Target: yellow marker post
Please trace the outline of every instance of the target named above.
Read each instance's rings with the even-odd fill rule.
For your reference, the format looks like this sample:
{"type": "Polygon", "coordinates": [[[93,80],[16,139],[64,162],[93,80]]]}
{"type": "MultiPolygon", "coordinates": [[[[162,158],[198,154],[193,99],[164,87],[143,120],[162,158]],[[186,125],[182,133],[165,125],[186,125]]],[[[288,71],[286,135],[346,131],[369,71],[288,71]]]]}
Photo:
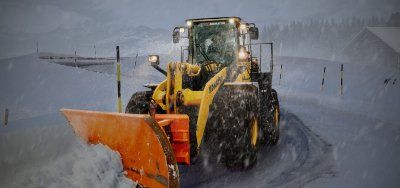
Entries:
{"type": "Polygon", "coordinates": [[[121,92],[121,70],[120,59],[119,46],[116,47],[117,57],[116,56],[117,60],[117,93],[118,91],[117,97],[118,95],[117,104],[117,108],[119,113],[122,113],[122,109],[121,92]]]}

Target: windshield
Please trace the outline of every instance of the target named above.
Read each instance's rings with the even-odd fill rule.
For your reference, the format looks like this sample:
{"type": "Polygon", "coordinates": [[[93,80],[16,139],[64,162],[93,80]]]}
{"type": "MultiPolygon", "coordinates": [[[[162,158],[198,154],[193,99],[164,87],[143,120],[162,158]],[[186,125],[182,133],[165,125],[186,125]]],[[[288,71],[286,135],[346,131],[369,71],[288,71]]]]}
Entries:
{"type": "Polygon", "coordinates": [[[194,61],[198,63],[211,60],[224,64],[228,66],[229,65],[236,60],[237,44],[237,31],[234,25],[222,23],[223,24],[213,23],[201,23],[194,26],[193,31],[194,51],[193,53],[194,61]]]}

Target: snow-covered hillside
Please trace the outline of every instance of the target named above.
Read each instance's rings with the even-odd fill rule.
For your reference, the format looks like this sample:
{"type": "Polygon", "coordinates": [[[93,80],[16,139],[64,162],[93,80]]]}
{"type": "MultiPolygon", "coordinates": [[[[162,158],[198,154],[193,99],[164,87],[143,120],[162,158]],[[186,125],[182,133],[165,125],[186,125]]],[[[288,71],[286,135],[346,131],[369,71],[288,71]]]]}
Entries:
{"type": "Polygon", "coordinates": [[[387,121],[396,122],[400,120],[398,114],[400,111],[400,70],[396,67],[377,65],[368,65],[338,62],[306,58],[278,57],[276,61],[274,76],[273,81],[276,88],[290,98],[296,98],[300,100],[307,100],[317,105],[321,105],[347,112],[361,114],[387,121]],[[343,95],[341,95],[340,87],[341,77],[341,64],[343,64],[343,95]],[[323,89],[321,89],[323,70],[326,66],[324,85],[323,89]],[[279,85],[279,74],[281,74],[281,80],[279,85]],[[280,68],[282,64],[282,73],[280,68]]]}
{"type": "Polygon", "coordinates": [[[87,25],[78,27],[66,28],[61,27],[49,32],[41,33],[19,32],[16,33],[0,32],[0,49],[2,49],[0,57],[6,57],[19,56],[22,54],[28,54],[36,52],[37,48],[41,52],[51,51],[57,53],[67,53],[74,54],[76,50],[78,55],[87,56],[95,56],[95,50],[98,57],[112,57],[115,53],[115,45],[120,45],[126,56],[135,56],[136,53],[143,54],[147,52],[168,54],[173,50],[172,45],[171,32],[163,29],[146,27],[145,26],[120,25],[112,23],[107,24],[95,25],[87,25]]]}
{"type": "Polygon", "coordinates": [[[400,142],[400,98],[400,85],[398,81],[400,77],[400,70],[395,67],[382,67],[382,65],[368,65],[336,62],[312,59],[300,58],[282,57],[277,59],[276,73],[274,77],[274,84],[280,94],[281,102],[288,113],[292,113],[299,117],[305,125],[321,138],[332,145],[335,164],[334,177],[327,179],[319,179],[306,185],[312,187],[396,187],[400,186],[398,178],[400,174],[400,163],[398,159],[400,155],[400,150],[397,146],[400,142]],[[340,92],[340,64],[344,64],[343,82],[344,86],[343,96],[340,92]],[[326,67],[324,90],[321,90],[323,67],[326,67]],[[279,64],[283,64],[283,68],[281,84],[278,86],[280,69],[279,64]],[[385,84],[386,79],[391,79],[385,84]]]}

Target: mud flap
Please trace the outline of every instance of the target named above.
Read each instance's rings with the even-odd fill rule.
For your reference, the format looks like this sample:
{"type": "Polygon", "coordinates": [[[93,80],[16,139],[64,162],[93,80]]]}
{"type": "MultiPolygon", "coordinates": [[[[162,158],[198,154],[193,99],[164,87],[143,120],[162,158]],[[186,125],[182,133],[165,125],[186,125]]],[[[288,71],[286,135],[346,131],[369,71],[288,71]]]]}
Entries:
{"type": "Polygon", "coordinates": [[[166,134],[153,118],[147,115],[131,114],[104,112],[66,109],[65,109],[60,109],[77,135],[90,144],[96,144],[101,143],[118,152],[121,156],[122,162],[124,169],[127,173],[127,177],[145,187],[179,187],[179,171],[172,147],[166,134]]]}

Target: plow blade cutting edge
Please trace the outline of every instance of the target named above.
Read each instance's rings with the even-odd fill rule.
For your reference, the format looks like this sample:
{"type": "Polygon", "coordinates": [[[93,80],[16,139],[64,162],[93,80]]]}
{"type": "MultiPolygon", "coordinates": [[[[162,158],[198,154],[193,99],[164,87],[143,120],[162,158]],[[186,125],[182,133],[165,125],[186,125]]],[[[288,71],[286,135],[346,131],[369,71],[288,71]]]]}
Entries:
{"type": "Polygon", "coordinates": [[[172,147],[166,134],[153,118],[147,115],[116,113],[80,110],[60,109],[77,135],[90,144],[96,144],[100,143],[105,145],[115,151],[119,152],[124,169],[127,173],[127,177],[137,182],[142,186],[147,187],[179,187],[179,173],[177,164],[172,147]]]}

